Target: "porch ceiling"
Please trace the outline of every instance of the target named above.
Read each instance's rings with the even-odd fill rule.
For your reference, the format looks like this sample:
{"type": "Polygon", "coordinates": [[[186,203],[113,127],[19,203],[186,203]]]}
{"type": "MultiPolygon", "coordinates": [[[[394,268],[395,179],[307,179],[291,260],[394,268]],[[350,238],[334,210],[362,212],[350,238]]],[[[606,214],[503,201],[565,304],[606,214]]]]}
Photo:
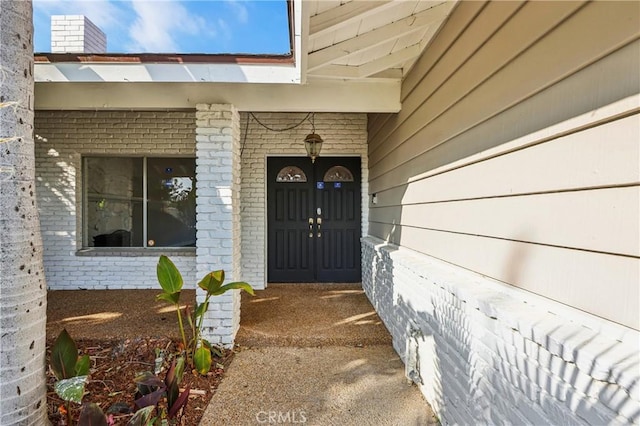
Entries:
{"type": "Polygon", "coordinates": [[[68,55],[41,55],[36,57],[35,73],[36,83],[35,109],[153,109],[194,108],[197,103],[230,103],[243,111],[275,111],[396,112],[400,110],[401,81],[417,60],[452,10],[457,0],[292,0],[292,40],[293,50],[290,61],[272,61],[230,60],[225,63],[200,61],[190,63],[186,56],[172,62],[157,62],[156,56],[122,57],[87,55],[70,60],[68,55]]]}
{"type": "Polygon", "coordinates": [[[421,54],[453,8],[455,1],[433,0],[389,0],[375,1],[313,0],[303,2],[303,23],[308,31],[308,35],[303,34],[303,49],[307,55],[305,70],[308,77],[367,81],[373,79],[399,80],[403,78],[421,54]]]}

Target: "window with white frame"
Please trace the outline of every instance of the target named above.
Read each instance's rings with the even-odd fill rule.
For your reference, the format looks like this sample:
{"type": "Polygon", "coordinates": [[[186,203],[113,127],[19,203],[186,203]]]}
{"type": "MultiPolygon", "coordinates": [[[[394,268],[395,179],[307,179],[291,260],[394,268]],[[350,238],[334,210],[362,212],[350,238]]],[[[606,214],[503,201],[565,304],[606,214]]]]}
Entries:
{"type": "Polygon", "coordinates": [[[141,157],[84,157],[84,207],[83,241],[85,247],[194,247],[196,238],[195,158],[141,157]]]}

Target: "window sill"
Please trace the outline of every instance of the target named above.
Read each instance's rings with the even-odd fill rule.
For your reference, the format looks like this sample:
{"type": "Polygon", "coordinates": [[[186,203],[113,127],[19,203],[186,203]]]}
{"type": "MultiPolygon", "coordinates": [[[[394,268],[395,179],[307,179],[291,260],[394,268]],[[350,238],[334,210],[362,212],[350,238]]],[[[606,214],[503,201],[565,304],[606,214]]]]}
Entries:
{"type": "Polygon", "coordinates": [[[165,248],[145,248],[129,247],[125,248],[107,247],[94,248],[94,247],[79,249],[74,255],[78,256],[97,257],[101,256],[108,257],[156,257],[163,254],[170,257],[175,256],[182,256],[195,257],[196,253],[196,247],[173,248],[169,247],[165,248]]]}

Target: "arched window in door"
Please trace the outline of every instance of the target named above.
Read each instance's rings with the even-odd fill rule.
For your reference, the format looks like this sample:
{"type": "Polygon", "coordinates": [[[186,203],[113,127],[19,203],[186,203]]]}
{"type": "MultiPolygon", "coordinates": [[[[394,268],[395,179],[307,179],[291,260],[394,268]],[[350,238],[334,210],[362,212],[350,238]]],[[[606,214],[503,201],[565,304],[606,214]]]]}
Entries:
{"type": "Polygon", "coordinates": [[[276,182],[307,182],[307,177],[303,170],[296,166],[284,166],[278,173],[276,178],[276,182]]]}
{"type": "Polygon", "coordinates": [[[325,174],[323,180],[326,182],[353,182],[354,178],[352,172],[344,166],[332,166],[325,174]]]}

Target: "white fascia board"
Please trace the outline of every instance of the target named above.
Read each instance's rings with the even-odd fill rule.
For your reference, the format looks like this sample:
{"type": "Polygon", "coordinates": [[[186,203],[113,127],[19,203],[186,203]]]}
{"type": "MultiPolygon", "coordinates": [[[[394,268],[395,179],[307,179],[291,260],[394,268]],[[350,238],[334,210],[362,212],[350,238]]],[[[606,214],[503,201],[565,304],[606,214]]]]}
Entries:
{"type": "Polygon", "coordinates": [[[307,77],[307,67],[310,19],[309,14],[309,9],[308,2],[306,6],[302,0],[294,0],[294,32],[295,54],[295,62],[300,69],[300,83],[305,85],[307,77]]]}
{"type": "Polygon", "coordinates": [[[309,78],[308,84],[245,84],[223,83],[160,83],[156,82],[142,83],[48,83],[38,82],[35,86],[35,108],[40,110],[109,109],[136,109],[141,110],[194,109],[197,104],[205,103],[214,104],[232,104],[242,111],[289,112],[398,112],[401,106],[400,99],[400,80],[367,82],[363,81],[342,81],[313,79],[309,78]]]}
{"type": "Polygon", "coordinates": [[[237,83],[282,83],[295,84],[300,83],[300,67],[291,65],[265,64],[254,65],[240,64],[209,64],[193,63],[189,64],[125,63],[35,63],[35,82],[146,82],[204,82],[237,83]]]}

